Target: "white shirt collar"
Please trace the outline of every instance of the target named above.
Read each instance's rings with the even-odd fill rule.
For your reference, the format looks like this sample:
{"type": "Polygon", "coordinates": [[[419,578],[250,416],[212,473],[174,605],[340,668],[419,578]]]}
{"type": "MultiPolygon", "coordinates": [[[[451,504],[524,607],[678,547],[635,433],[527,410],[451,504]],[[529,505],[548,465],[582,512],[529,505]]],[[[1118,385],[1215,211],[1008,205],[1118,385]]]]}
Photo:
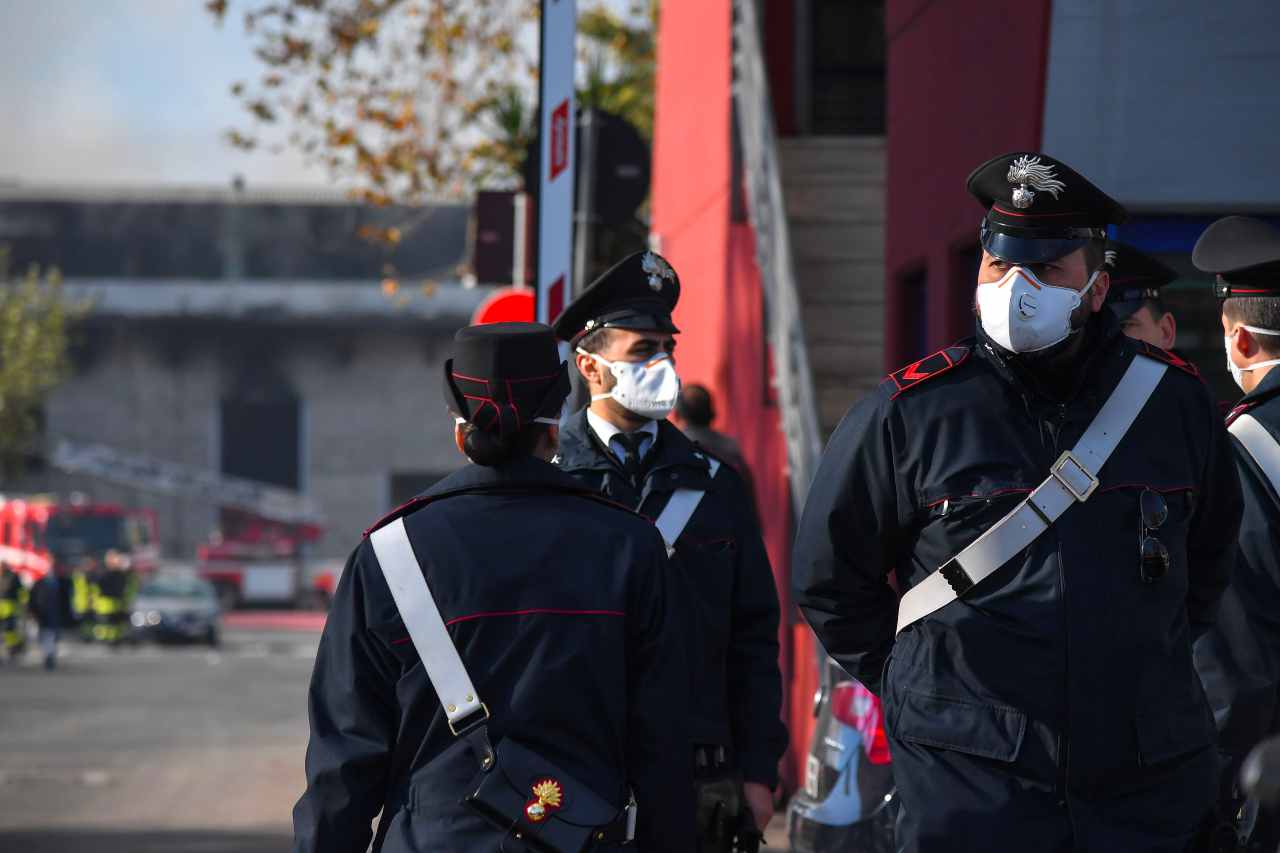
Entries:
{"type": "MultiPolygon", "coordinates": [[[[611,439],[624,431],[598,415],[589,408],[586,411],[588,423],[603,445],[613,452],[617,452],[610,443],[611,439]]],[[[650,436],[650,440],[642,445],[640,453],[641,457],[645,456],[654,445],[658,434],[658,423],[651,420],[647,422],[633,433],[646,433],[650,436]]]]}

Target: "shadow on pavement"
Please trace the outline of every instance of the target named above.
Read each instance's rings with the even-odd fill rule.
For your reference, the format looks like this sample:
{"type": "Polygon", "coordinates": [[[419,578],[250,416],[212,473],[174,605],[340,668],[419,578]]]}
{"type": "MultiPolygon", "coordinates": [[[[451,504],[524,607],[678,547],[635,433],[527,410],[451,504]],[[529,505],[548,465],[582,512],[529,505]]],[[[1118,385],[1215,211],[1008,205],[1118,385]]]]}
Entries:
{"type": "Polygon", "coordinates": [[[42,830],[0,831],[0,850],[28,853],[289,853],[291,837],[284,833],[244,831],[196,830],[163,830],[141,831],[87,828],[42,830]]]}

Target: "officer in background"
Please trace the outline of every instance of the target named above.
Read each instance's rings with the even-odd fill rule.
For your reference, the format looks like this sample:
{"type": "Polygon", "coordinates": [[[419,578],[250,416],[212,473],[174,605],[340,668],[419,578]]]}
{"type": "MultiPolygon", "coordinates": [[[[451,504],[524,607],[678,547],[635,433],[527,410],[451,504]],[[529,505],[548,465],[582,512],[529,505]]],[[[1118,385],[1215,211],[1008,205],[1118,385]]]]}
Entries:
{"type": "MultiPolygon", "coordinates": [[[[1233,785],[1243,758],[1258,741],[1280,731],[1280,443],[1280,343],[1280,231],[1259,220],[1234,215],[1213,223],[1197,242],[1192,259],[1197,268],[1216,275],[1215,292],[1219,299],[1228,368],[1244,395],[1227,417],[1244,499],[1237,563],[1215,627],[1196,646],[1196,660],[1218,722],[1220,747],[1224,757],[1223,814],[1232,814],[1240,798],[1233,785]]],[[[1262,813],[1253,839],[1272,851],[1280,841],[1280,824],[1273,813],[1262,813]]]]}
{"type": "MultiPolygon", "coordinates": [[[[691,851],[693,843],[692,777],[684,721],[690,700],[681,593],[659,536],[648,522],[588,491],[550,464],[558,438],[557,416],[569,386],[550,328],[538,324],[511,323],[463,328],[444,367],[444,396],[457,422],[453,436],[460,453],[473,462],[378,522],[350,557],[337,587],[321,639],[309,696],[311,734],[306,763],[308,788],[294,810],[295,852],[349,853],[369,847],[371,820],[381,812],[374,849],[386,853],[522,853],[527,838],[590,828],[589,850],[617,850],[626,836],[628,788],[638,804],[636,843],[640,851],[691,851]],[[417,650],[419,642],[388,584],[377,537],[401,524],[426,588],[407,603],[420,609],[432,598],[469,676],[481,711],[455,722],[441,703],[417,650]],[[559,769],[531,775],[510,762],[533,752],[559,769]],[[609,804],[603,819],[591,802],[609,804]]],[[[438,666],[443,647],[425,653],[438,666]]]]}
{"type": "Polygon", "coordinates": [[[714,456],[732,466],[741,476],[748,491],[750,505],[756,508],[753,476],[737,441],[732,437],[715,429],[712,425],[716,417],[716,410],[711,393],[705,386],[695,383],[683,384],[673,414],[673,421],[685,435],[714,456]]]}
{"type": "Polygon", "coordinates": [[[665,537],[676,569],[689,586],[695,606],[694,643],[687,653],[693,660],[694,702],[688,710],[698,790],[700,851],[749,848],[772,816],[778,764],[788,741],[780,719],[781,693],[777,635],[780,609],[771,568],[744,482],[733,468],[698,447],[666,420],[681,389],[673,358],[678,330],[670,318],[679,298],[680,284],[674,269],[657,253],[640,251],[622,260],[583,291],[555,322],[556,335],[575,349],[576,366],[592,394],[590,407],[571,416],[562,433],[558,465],[579,482],[655,521],[665,537]]]}
{"type": "Polygon", "coordinates": [[[1181,853],[1212,808],[1216,762],[1212,717],[1192,664],[1191,640],[1210,626],[1230,572],[1240,509],[1239,487],[1226,436],[1205,386],[1184,361],[1124,335],[1104,302],[1110,281],[1104,262],[1107,226],[1123,220],[1124,208],[1065,164],[1042,154],[1020,152],[995,158],[971,173],[967,187],[986,211],[979,231],[983,253],[976,291],[978,334],[896,372],[846,414],[823,455],[799,526],[793,561],[795,599],[829,654],[882,698],[902,808],[896,833],[902,851],[1131,851],[1181,853]],[[895,571],[902,604],[888,576],[895,571]]]}
{"type": "Polygon", "coordinates": [[[1161,289],[1178,278],[1178,274],[1162,262],[1125,243],[1109,242],[1106,252],[1106,261],[1110,282],[1106,303],[1119,321],[1123,332],[1132,337],[1171,352],[1175,347],[1177,331],[1176,319],[1161,298],[1161,289]]]}
{"type": "Polygon", "coordinates": [[[25,644],[25,616],[28,599],[28,591],[15,571],[8,564],[0,564],[0,637],[4,659],[11,661],[19,656],[25,644]]]}

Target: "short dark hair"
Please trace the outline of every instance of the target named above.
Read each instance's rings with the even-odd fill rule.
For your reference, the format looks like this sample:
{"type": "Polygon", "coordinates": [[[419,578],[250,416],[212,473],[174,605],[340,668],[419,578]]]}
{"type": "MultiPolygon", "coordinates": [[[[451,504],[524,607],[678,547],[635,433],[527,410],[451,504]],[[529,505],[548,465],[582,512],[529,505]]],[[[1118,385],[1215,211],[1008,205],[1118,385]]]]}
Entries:
{"type": "MultiPolygon", "coordinates": [[[[1222,312],[1228,319],[1241,322],[1241,324],[1280,332],[1280,297],[1231,297],[1222,302],[1222,312]]],[[[1273,355],[1280,354],[1280,335],[1261,335],[1259,339],[1259,345],[1263,352],[1273,355]]]]}
{"type": "Polygon", "coordinates": [[[1151,297],[1143,300],[1142,305],[1148,309],[1154,321],[1160,321],[1166,314],[1170,313],[1168,308],[1160,297],[1151,297]]]}
{"type": "Polygon", "coordinates": [[[603,327],[590,332],[579,341],[576,346],[586,352],[591,353],[598,353],[609,346],[611,342],[613,334],[613,329],[608,327],[603,327]]]}
{"type": "Polygon", "coordinates": [[[683,386],[676,404],[676,413],[682,420],[691,425],[699,427],[709,426],[715,417],[714,403],[708,389],[699,384],[694,383],[683,386]]]}
{"type": "Polygon", "coordinates": [[[1083,247],[1083,257],[1086,267],[1090,274],[1102,267],[1105,262],[1106,240],[1090,240],[1083,247]]]}

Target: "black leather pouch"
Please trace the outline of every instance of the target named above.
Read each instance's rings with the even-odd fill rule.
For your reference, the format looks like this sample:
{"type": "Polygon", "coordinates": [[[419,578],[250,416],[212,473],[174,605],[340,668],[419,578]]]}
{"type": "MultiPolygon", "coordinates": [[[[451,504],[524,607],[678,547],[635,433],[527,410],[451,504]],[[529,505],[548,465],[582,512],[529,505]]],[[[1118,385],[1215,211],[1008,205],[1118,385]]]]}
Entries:
{"type": "Polygon", "coordinates": [[[472,793],[465,798],[464,802],[504,832],[519,836],[531,849],[553,853],[580,853],[593,843],[595,834],[617,820],[621,810],[518,741],[508,738],[497,744],[494,767],[481,775],[472,793]]]}

